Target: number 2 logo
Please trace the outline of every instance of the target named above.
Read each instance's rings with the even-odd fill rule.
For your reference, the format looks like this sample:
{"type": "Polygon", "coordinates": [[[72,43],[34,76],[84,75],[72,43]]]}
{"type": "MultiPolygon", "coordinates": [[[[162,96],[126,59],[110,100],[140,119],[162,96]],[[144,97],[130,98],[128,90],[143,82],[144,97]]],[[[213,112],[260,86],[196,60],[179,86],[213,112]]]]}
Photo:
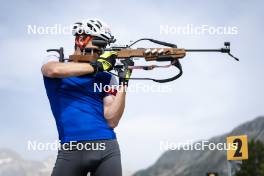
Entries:
{"type": "Polygon", "coordinates": [[[242,140],[238,138],[237,138],[233,140],[233,144],[236,144],[236,150],[233,157],[242,157],[242,151],[241,153],[242,144],[242,140]]]}

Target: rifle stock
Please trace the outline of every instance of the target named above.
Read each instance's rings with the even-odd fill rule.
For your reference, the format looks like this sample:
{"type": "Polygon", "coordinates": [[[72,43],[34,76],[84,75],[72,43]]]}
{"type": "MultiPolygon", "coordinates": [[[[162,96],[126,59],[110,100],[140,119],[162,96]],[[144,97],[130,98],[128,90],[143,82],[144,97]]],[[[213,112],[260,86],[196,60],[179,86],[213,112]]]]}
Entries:
{"type": "MultiPolygon", "coordinates": [[[[121,58],[123,59],[136,57],[139,58],[145,58],[146,61],[166,61],[174,59],[179,59],[185,57],[186,53],[185,49],[173,48],[144,48],[132,49],[128,49],[124,48],[126,49],[120,49],[116,51],[117,53],[117,58],[121,58]]],[[[70,55],[69,57],[69,61],[78,62],[89,62],[94,61],[97,59],[96,55],[70,55]]]]}

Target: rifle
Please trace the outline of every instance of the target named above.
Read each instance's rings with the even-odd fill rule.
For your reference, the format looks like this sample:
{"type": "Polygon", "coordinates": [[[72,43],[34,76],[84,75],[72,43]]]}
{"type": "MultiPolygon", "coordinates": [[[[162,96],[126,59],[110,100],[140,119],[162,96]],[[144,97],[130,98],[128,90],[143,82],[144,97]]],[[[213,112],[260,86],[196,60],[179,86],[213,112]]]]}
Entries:
{"type": "MultiPolygon", "coordinates": [[[[161,83],[169,82],[177,79],[183,74],[182,67],[179,60],[185,56],[187,52],[217,52],[226,53],[233,58],[238,61],[240,60],[233,56],[230,52],[230,42],[224,42],[224,48],[216,49],[191,49],[177,48],[177,45],[157,40],[146,38],[142,38],[132,43],[132,44],[121,47],[115,47],[105,48],[106,44],[103,40],[92,40],[93,45],[100,46],[103,48],[102,51],[117,51],[117,59],[121,59],[122,65],[115,65],[114,70],[118,72],[125,69],[136,69],[151,70],[155,68],[167,68],[171,66],[175,66],[179,70],[178,74],[170,78],[164,79],[142,78],[129,78],[136,80],[150,80],[161,83]],[[156,61],[161,62],[168,61],[171,63],[168,65],[153,65],[135,66],[132,58],[145,58],[146,61],[156,61]],[[133,49],[131,48],[135,43],[145,40],[161,45],[166,46],[166,48],[139,48],[133,49]]],[[[62,47],[59,49],[50,49],[46,52],[54,51],[58,52],[60,56],[58,61],[63,62],[66,60],[74,62],[90,62],[94,61],[98,58],[95,54],[85,55],[70,55],[68,59],[64,59],[63,49],[62,47]]],[[[117,73],[108,72],[118,77],[119,77],[117,73]]]]}

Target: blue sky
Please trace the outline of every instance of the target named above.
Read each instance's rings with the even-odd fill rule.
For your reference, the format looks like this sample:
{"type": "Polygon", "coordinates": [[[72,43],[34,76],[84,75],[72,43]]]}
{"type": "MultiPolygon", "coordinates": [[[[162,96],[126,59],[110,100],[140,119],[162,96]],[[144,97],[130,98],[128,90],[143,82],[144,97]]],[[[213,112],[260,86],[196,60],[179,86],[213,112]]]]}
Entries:
{"type": "MultiPolygon", "coordinates": [[[[0,147],[9,147],[14,149],[29,158],[41,159],[51,154],[50,152],[39,153],[26,151],[26,140],[31,139],[42,141],[51,141],[56,139],[57,135],[55,126],[43,85],[40,69],[42,61],[46,54],[45,49],[64,46],[66,55],[71,54],[73,47],[73,37],[69,35],[27,35],[27,25],[38,25],[51,26],[55,24],[69,25],[81,19],[95,17],[103,20],[110,24],[119,43],[125,44],[141,37],[149,37],[176,43],[179,47],[190,48],[220,48],[224,41],[231,41],[232,53],[241,59],[239,63],[224,55],[216,53],[204,54],[189,54],[182,62],[184,70],[184,76],[177,81],[168,83],[174,90],[169,93],[148,93],[140,92],[128,94],[126,111],[117,131],[122,152],[123,168],[132,171],[149,166],[163,153],[159,149],[159,142],[163,140],[178,142],[202,139],[227,132],[237,125],[263,114],[263,92],[264,88],[263,79],[264,72],[263,67],[264,61],[261,56],[263,39],[262,31],[263,27],[263,2],[259,1],[163,1],[118,1],[15,1],[1,2],[0,46],[2,58],[0,68],[0,84],[1,106],[0,117],[1,140],[0,147]],[[160,33],[160,25],[183,26],[188,24],[218,26],[238,26],[238,35],[210,35],[192,36],[176,34],[165,35],[160,33]]],[[[148,85],[157,84],[150,82],[141,82],[148,85]]],[[[145,73],[139,72],[133,74],[140,75],[145,73]]],[[[170,70],[163,73],[170,74],[170,70]]]]}

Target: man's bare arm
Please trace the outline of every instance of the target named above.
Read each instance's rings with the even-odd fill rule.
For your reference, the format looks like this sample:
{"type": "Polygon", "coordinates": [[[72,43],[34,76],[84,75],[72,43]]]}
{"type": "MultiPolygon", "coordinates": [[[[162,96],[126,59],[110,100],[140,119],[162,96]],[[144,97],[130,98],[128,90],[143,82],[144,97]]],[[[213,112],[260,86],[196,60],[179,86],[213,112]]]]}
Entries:
{"type": "Polygon", "coordinates": [[[117,96],[109,96],[105,97],[103,101],[104,101],[104,113],[105,119],[106,119],[108,123],[111,128],[115,128],[118,124],[123,114],[125,106],[125,98],[126,94],[125,90],[125,86],[121,86],[119,89],[119,90],[116,95],[117,96]]]}
{"type": "Polygon", "coordinates": [[[52,61],[47,63],[42,66],[41,70],[44,76],[50,77],[53,78],[61,78],[73,76],[80,76],[86,74],[93,73],[94,71],[93,67],[88,63],[62,63],[54,61],[52,61]]]}

